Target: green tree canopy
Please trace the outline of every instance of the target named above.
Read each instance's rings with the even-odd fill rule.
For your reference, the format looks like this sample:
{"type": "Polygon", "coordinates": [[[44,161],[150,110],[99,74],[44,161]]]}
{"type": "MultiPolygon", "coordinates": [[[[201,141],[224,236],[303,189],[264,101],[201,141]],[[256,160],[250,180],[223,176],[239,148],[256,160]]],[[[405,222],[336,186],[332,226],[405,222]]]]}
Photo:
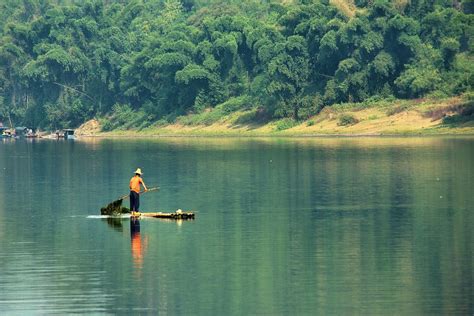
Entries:
{"type": "Polygon", "coordinates": [[[471,1],[429,0],[395,1],[381,0],[354,0],[355,7],[352,12],[343,11],[331,1],[323,0],[300,1],[157,0],[108,1],[102,0],[73,1],[69,0],[5,0],[0,3],[0,122],[12,118],[16,124],[47,128],[75,126],[94,116],[127,117],[132,112],[149,124],[157,120],[173,120],[176,116],[242,100],[273,117],[305,117],[335,103],[366,100],[372,97],[418,98],[436,91],[451,95],[472,91],[473,77],[474,19],[471,1]]]}

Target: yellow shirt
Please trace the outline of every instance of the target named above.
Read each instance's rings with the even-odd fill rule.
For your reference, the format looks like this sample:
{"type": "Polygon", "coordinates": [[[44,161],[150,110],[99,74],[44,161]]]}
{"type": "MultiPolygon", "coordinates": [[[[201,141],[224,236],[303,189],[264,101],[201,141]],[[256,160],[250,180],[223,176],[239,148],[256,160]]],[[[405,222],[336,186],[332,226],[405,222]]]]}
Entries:
{"type": "Polygon", "coordinates": [[[140,184],[143,184],[143,180],[139,176],[135,176],[131,178],[130,183],[130,190],[135,192],[140,193],[140,184]]]}

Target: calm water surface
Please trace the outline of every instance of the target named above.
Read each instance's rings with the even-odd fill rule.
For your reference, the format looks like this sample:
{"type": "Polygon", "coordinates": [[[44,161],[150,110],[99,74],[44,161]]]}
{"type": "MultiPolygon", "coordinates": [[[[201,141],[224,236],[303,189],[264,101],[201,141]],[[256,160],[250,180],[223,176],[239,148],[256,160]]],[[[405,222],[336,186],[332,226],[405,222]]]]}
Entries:
{"type": "Polygon", "coordinates": [[[473,314],[474,138],[323,138],[309,139],[165,138],[141,140],[0,141],[0,314],[60,313],[131,313],[177,315],[336,315],[347,314],[398,315],[473,314]],[[182,222],[148,219],[132,222],[128,219],[110,219],[98,217],[100,207],[128,192],[128,181],[137,167],[142,168],[147,186],[160,186],[160,191],[142,195],[142,211],[196,210],[197,220],[182,222]]]}

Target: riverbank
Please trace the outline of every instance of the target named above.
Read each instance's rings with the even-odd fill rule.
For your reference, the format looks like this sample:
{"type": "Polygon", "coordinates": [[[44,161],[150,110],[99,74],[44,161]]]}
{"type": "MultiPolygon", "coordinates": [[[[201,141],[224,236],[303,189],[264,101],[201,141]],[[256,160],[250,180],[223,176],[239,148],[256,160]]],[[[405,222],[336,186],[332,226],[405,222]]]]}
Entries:
{"type": "Polygon", "coordinates": [[[474,134],[474,105],[472,101],[461,97],[453,97],[445,99],[428,99],[381,101],[369,103],[352,103],[336,105],[324,108],[320,113],[306,120],[297,122],[291,119],[285,119],[267,122],[258,122],[258,109],[243,110],[220,116],[216,115],[216,109],[210,110],[200,114],[192,114],[178,118],[175,123],[169,124],[157,123],[144,129],[119,129],[105,132],[101,130],[100,120],[90,120],[76,130],[77,136],[102,137],[143,137],[166,136],[331,136],[408,135],[465,135],[474,134]]]}

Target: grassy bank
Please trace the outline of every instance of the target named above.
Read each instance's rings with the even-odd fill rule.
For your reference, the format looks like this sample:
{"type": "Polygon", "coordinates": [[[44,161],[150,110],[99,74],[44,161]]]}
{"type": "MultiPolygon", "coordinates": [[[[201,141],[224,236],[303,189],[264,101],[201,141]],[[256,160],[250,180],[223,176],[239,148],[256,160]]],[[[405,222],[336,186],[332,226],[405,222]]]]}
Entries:
{"type": "Polygon", "coordinates": [[[229,112],[218,107],[201,113],[178,117],[174,123],[158,122],[151,126],[139,130],[131,128],[119,128],[106,132],[101,131],[100,120],[92,120],[82,125],[77,131],[78,136],[99,136],[103,137],[128,136],[132,137],[137,136],[308,136],[331,135],[434,135],[457,134],[474,134],[474,102],[466,97],[454,97],[443,99],[427,99],[383,101],[341,104],[324,108],[320,113],[305,120],[297,121],[288,118],[274,121],[263,121],[258,109],[252,109],[229,112]]]}

